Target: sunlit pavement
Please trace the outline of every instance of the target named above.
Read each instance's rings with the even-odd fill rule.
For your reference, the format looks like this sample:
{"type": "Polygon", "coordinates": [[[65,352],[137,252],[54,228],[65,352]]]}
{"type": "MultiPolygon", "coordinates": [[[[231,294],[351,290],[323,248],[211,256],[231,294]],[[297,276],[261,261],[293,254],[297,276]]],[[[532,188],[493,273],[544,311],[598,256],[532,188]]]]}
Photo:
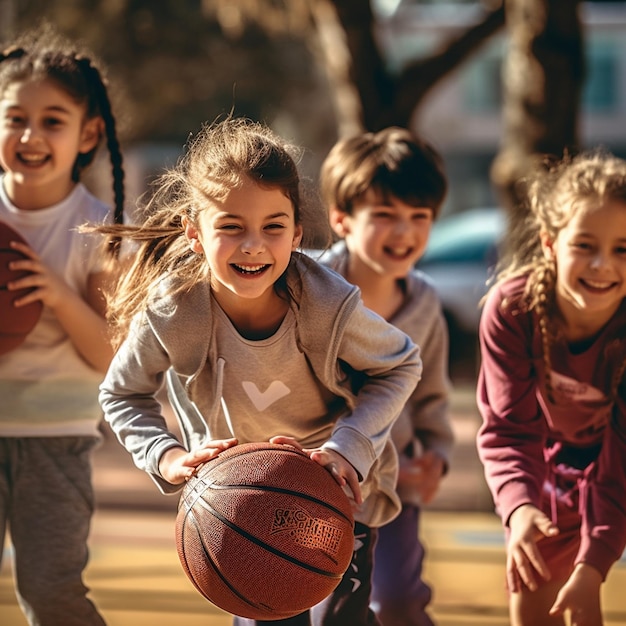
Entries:
{"type": "MultiPolygon", "coordinates": [[[[177,499],[160,495],[147,476],[133,467],[128,455],[109,434],[96,455],[94,473],[98,504],[91,535],[91,558],[85,577],[93,598],[109,626],[230,626],[232,618],[206,601],[195,589],[182,571],[175,548],[174,527],[177,499]]],[[[451,470],[434,505],[424,512],[422,534],[428,550],[425,577],[434,588],[433,616],[438,626],[508,626],[503,574],[504,555],[502,533],[499,521],[490,511],[490,502],[473,446],[473,440],[478,423],[471,391],[455,395],[453,415],[458,442],[451,470]]],[[[626,626],[626,562],[624,558],[613,570],[603,590],[605,626],[626,626]]],[[[12,578],[12,555],[8,545],[0,573],[0,626],[25,626],[25,621],[15,602],[12,578]]]]}

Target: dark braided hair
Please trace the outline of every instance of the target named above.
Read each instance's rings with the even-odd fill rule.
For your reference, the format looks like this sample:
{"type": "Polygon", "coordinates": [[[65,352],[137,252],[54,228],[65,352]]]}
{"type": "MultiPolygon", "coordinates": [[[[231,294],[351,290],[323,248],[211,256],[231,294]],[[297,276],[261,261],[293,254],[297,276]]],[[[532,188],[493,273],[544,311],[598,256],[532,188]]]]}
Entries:
{"type": "MultiPolygon", "coordinates": [[[[104,123],[106,139],[112,170],[114,201],[114,221],[118,224],[123,224],[124,192],[124,173],[122,165],[122,155],[116,131],[116,125],[107,89],[107,82],[93,60],[83,52],[79,50],[77,45],[66,40],[49,25],[44,25],[21,36],[15,44],[0,53],[0,95],[12,83],[25,81],[35,78],[49,79],[66,92],[75,102],[84,105],[87,119],[101,117],[104,123]]],[[[72,179],[78,183],[82,171],[93,162],[98,146],[89,151],[78,155],[72,173],[72,179]]],[[[120,243],[113,241],[112,250],[117,251],[120,243]]]]}

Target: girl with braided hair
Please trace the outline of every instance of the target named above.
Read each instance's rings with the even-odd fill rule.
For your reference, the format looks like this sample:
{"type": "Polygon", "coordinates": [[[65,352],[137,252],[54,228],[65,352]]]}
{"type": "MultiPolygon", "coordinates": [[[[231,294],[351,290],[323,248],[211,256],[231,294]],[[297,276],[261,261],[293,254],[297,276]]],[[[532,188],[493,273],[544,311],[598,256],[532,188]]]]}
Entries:
{"type": "Polygon", "coordinates": [[[600,585],[624,549],[626,529],[626,436],[624,371],[626,359],[626,162],[602,150],[593,150],[539,167],[535,179],[528,180],[529,218],[509,251],[486,298],[480,325],[481,365],[476,399],[484,421],[477,436],[478,450],[495,504],[505,527],[507,543],[507,584],[510,596],[510,614],[512,626],[563,626],[565,611],[570,612],[572,626],[601,626],[600,585]]]}
{"type": "Polygon", "coordinates": [[[5,528],[9,527],[15,556],[16,594],[29,624],[43,626],[102,626],[104,621],[89,598],[81,576],[88,560],[87,540],[94,502],[91,480],[91,454],[99,439],[98,386],[113,354],[101,291],[114,264],[107,261],[117,255],[118,241],[104,241],[101,234],[79,232],[83,224],[122,222],[124,194],[122,160],[106,84],[95,63],[46,25],[22,36],[14,45],[0,53],[0,219],[20,233],[28,244],[10,243],[25,258],[12,262],[9,267],[29,273],[7,285],[9,290],[28,288],[32,291],[14,302],[17,308],[38,300],[44,305],[40,321],[19,347],[0,356],[0,544],[4,545],[5,528]],[[97,199],[80,182],[81,173],[91,162],[104,135],[110,152],[114,185],[115,211],[97,199]]]}

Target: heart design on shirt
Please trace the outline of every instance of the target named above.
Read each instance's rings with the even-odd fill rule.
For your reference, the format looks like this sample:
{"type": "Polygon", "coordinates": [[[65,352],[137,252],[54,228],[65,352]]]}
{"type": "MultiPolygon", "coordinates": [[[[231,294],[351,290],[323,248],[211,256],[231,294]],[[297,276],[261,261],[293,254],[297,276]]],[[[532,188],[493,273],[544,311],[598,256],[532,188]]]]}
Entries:
{"type": "Polygon", "coordinates": [[[260,391],[254,382],[246,381],[242,382],[243,389],[257,410],[262,411],[269,407],[270,405],[284,397],[290,393],[290,390],[282,381],[274,380],[264,392],[260,391]]]}

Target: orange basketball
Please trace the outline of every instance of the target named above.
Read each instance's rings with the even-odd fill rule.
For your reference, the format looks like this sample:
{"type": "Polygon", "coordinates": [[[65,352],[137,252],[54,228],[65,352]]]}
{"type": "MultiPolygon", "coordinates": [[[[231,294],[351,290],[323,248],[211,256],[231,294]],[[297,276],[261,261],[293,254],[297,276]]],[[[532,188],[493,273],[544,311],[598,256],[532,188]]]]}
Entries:
{"type": "Polygon", "coordinates": [[[303,612],[328,596],[339,583],[352,558],[354,539],[354,523],[349,499],[327,470],[293,447],[268,443],[241,444],[220,453],[218,457],[201,466],[196,476],[185,485],[180,501],[176,522],[176,544],[182,567],[200,593],[218,607],[232,614],[252,619],[270,621],[288,618],[303,612]]]}
{"type": "Polygon", "coordinates": [[[21,253],[10,247],[10,241],[17,241],[26,243],[22,236],[5,223],[0,221],[0,317],[2,321],[0,328],[0,354],[4,354],[18,347],[32,330],[39,320],[43,306],[41,302],[37,301],[19,308],[14,306],[14,301],[30,292],[30,289],[22,289],[15,291],[9,291],[6,284],[29,274],[25,271],[9,269],[9,263],[24,258],[21,253]]]}

